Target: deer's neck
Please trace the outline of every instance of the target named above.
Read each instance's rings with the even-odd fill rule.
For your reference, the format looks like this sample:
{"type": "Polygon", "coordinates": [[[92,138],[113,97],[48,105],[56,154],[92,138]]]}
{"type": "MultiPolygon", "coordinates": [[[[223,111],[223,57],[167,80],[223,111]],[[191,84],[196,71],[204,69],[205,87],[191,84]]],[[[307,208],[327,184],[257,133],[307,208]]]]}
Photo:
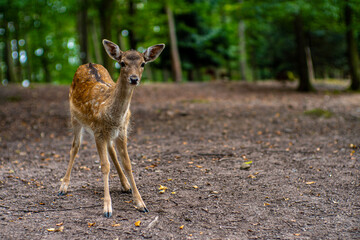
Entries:
{"type": "Polygon", "coordinates": [[[109,114],[112,120],[113,121],[119,123],[119,124],[124,123],[129,109],[134,87],[128,84],[126,80],[122,78],[121,73],[116,84],[115,89],[111,97],[111,103],[109,109],[109,114]]]}

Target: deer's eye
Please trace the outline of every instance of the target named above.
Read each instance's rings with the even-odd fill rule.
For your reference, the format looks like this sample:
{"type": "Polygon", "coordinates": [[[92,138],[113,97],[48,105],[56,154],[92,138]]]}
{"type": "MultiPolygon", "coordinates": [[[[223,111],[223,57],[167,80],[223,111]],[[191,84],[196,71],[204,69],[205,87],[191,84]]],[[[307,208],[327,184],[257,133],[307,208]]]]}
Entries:
{"type": "Polygon", "coordinates": [[[125,63],[124,62],[120,62],[120,66],[123,67],[125,67],[125,63]]]}
{"type": "Polygon", "coordinates": [[[141,65],[142,69],[145,65],[145,64],[144,61],[141,65]]]}

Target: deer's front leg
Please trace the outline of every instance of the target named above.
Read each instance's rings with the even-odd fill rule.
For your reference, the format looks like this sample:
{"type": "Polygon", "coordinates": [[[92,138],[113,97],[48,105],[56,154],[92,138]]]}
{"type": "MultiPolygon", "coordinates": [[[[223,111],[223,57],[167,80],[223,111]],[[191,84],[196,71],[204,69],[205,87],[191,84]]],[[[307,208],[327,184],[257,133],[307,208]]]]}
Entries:
{"type": "Polygon", "coordinates": [[[111,143],[108,143],[102,139],[96,139],[96,144],[98,152],[100,158],[101,170],[103,175],[104,189],[104,208],[103,213],[105,217],[109,218],[112,214],[112,210],[111,199],[109,191],[109,180],[110,164],[108,158],[107,145],[111,143]]]}
{"type": "Polygon", "coordinates": [[[144,203],[138,190],[132,173],[132,168],[127,149],[127,142],[126,138],[122,139],[121,138],[117,138],[116,143],[116,145],[121,156],[122,167],[123,167],[126,176],[130,183],[131,188],[134,202],[137,209],[142,212],[148,212],[148,210],[146,207],[145,203],[144,203]]]}

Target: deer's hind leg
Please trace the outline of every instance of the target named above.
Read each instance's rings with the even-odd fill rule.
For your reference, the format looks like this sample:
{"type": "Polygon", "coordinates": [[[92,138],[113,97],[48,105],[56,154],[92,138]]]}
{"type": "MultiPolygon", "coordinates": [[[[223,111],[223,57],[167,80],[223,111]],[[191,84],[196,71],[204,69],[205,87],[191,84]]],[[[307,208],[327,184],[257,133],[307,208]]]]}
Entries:
{"type": "Polygon", "coordinates": [[[124,170],[125,175],[129,181],[130,183],[131,188],[134,202],[137,209],[142,212],[148,212],[148,210],[145,204],[142,199],[140,194],[136,186],[136,184],[133,176],[131,163],[130,159],[128,155],[127,146],[127,141],[126,137],[123,139],[119,137],[116,140],[116,146],[121,157],[121,164],[124,170]]]}
{"type": "Polygon", "coordinates": [[[73,118],[72,119],[72,123],[73,127],[74,137],[70,153],[70,159],[66,173],[64,177],[63,178],[61,186],[58,193],[59,196],[64,195],[66,195],[70,180],[71,171],[75,160],[76,155],[78,152],[81,143],[82,133],[82,127],[80,123],[78,122],[73,118]]]}
{"type": "Polygon", "coordinates": [[[128,193],[131,192],[131,189],[128,181],[125,175],[124,174],[122,169],[117,158],[116,152],[112,143],[111,142],[108,146],[108,151],[111,158],[114,164],[119,176],[123,189],[123,191],[128,193]]]}

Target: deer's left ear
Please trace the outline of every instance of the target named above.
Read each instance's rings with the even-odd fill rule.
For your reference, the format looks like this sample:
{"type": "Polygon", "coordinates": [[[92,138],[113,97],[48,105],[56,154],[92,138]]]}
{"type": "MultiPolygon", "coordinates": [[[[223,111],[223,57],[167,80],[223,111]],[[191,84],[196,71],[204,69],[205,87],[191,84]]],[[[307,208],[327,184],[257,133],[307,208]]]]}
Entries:
{"type": "Polygon", "coordinates": [[[105,49],[108,55],[113,59],[117,61],[119,61],[121,58],[122,52],[119,47],[119,46],[112,42],[106,39],[105,38],[102,42],[105,49]]]}
{"type": "Polygon", "coordinates": [[[157,59],[157,58],[161,53],[165,47],[165,44],[158,44],[153,46],[152,46],[146,49],[144,53],[145,62],[151,62],[157,59]]]}

